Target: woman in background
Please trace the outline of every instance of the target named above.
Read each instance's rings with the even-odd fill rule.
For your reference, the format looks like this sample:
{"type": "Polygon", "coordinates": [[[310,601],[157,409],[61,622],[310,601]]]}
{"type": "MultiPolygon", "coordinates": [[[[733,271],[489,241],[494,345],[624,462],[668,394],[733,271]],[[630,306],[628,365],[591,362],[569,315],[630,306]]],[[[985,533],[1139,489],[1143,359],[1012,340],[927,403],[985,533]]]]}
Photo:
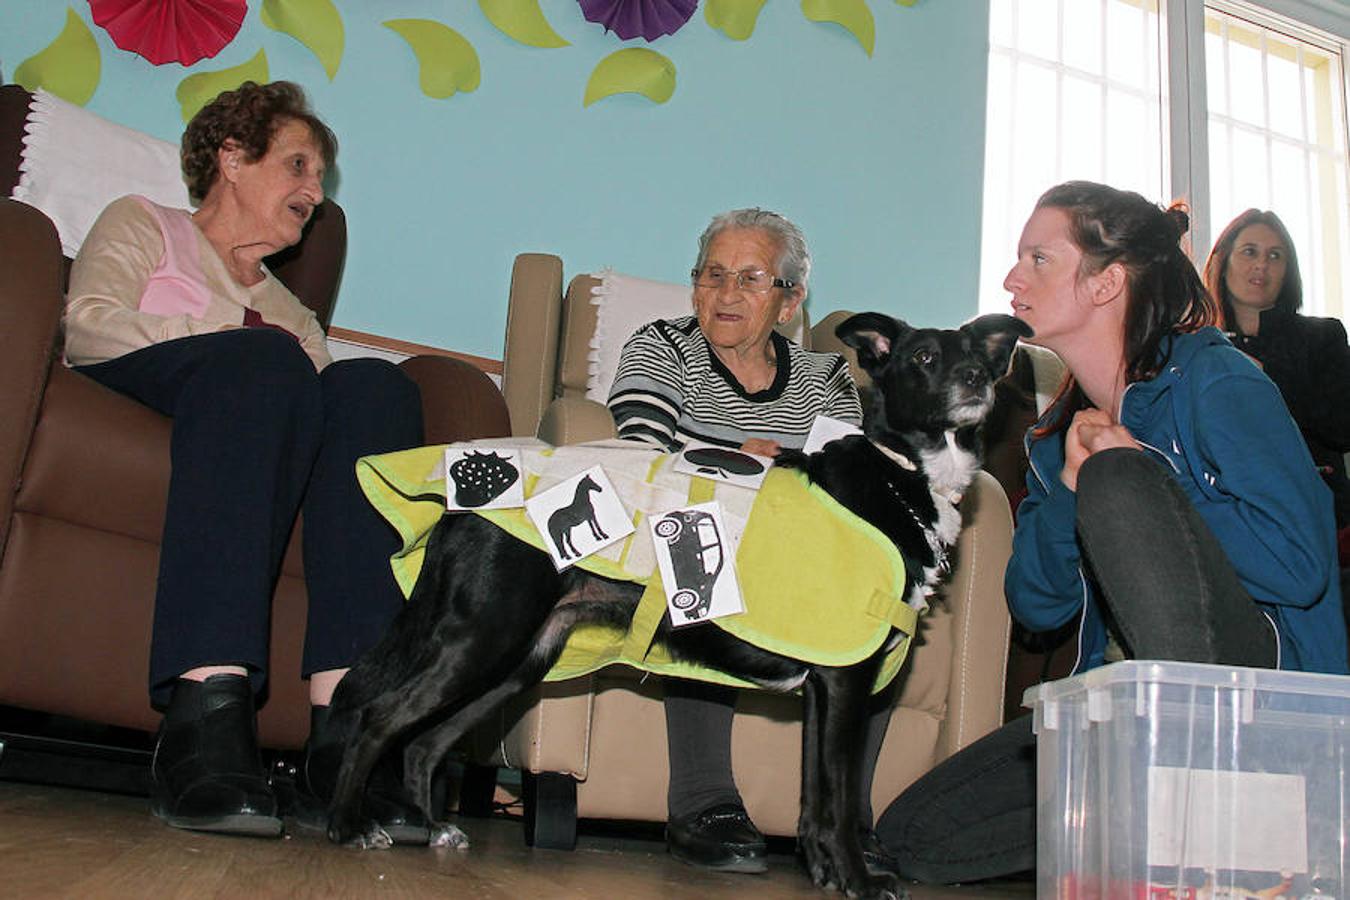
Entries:
{"type": "Polygon", "coordinates": [[[1302,304],[1302,282],[1295,247],[1286,227],[1275,213],[1251,208],[1235,218],[1219,236],[1205,266],[1204,279],[1209,292],[1221,302],[1225,329],[1234,345],[1258,362],[1278,387],[1305,440],[1314,461],[1333,490],[1338,530],[1350,526],[1350,482],[1347,478],[1344,454],[1350,451],[1350,350],[1344,325],[1337,319],[1302,316],[1298,312],[1302,304]]]}

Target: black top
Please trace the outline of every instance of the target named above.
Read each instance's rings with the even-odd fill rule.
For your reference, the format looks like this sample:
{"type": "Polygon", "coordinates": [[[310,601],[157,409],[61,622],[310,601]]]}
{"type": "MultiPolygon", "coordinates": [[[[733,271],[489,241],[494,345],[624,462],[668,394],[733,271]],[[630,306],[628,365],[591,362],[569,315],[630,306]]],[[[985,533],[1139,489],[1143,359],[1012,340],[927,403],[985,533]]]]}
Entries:
{"type": "Polygon", "coordinates": [[[1275,308],[1261,312],[1259,334],[1250,337],[1239,332],[1228,334],[1234,345],[1262,363],[1266,373],[1279,388],[1296,423],[1302,432],[1314,460],[1322,469],[1335,496],[1337,528],[1350,524],[1350,482],[1347,478],[1344,455],[1350,448],[1350,350],[1344,325],[1338,319],[1310,317],[1275,308]]]}

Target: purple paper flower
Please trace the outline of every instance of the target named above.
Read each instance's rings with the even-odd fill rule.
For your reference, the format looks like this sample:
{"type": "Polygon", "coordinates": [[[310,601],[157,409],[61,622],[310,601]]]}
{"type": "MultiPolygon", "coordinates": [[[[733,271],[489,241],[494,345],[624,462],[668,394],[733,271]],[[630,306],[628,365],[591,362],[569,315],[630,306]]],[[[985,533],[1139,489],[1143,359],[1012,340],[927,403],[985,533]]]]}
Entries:
{"type": "Polygon", "coordinates": [[[697,0],[578,0],[584,16],[588,21],[600,24],[623,40],[640,37],[650,42],[679,30],[691,17],[697,6],[697,0]]]}

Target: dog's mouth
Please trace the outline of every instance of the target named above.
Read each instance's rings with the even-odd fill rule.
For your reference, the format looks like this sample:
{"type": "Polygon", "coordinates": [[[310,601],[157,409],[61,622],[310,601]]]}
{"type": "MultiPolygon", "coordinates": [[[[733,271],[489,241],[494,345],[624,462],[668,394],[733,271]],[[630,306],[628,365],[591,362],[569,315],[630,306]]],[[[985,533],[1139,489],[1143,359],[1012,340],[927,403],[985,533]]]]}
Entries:
{"type": "Polygon", "coordinates": [[[962,390],[953,391],[952,401],[950,407],[950,419],[956,427],[978,424],[985,419],[993,405],[993,390],[987,388],[976,392],[968,393],[962,390]]]}

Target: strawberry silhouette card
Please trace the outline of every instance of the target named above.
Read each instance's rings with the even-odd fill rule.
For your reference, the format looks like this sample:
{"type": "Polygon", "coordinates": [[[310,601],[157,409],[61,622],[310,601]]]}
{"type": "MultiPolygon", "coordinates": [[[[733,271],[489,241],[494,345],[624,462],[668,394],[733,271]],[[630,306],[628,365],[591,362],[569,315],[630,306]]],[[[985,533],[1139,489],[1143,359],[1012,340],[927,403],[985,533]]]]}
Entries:
{"type": "Polygon", "coordinates": [[[445,452],[446,491],[447,509],[455,511],[520,507],[525,505],[523,485],[523,463],[521,449],[506,447],[475,447],[448,447],[445,452]]]}
{"type": "Polygon", "coordinates": [[[633,521],[601,466],[596,465],[563,481],[549,489],[530,497],[526,502],[526,514],[544,539],[544,544],[559,571],[634,532],[633,521]]]}

